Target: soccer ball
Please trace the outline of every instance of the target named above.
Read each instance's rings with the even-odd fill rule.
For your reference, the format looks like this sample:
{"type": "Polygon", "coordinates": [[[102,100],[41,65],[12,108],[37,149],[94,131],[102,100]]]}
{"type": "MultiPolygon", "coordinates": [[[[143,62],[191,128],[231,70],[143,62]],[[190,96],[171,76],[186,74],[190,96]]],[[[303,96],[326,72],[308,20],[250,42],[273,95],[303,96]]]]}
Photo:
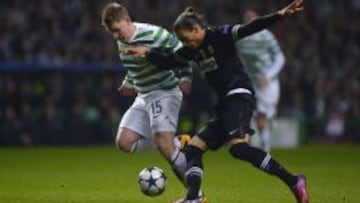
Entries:
{"type": "Polygon", "coordinates": [[[145,168],[139,173],[138,178],[138,184],[141,191],[144,194],[152,197],[157,196],[163,193],[165,189],[166,185],[166,182],[167,178],[163,170],[157,167],[152,166],[154,167],[149,167],[145,168]]]}

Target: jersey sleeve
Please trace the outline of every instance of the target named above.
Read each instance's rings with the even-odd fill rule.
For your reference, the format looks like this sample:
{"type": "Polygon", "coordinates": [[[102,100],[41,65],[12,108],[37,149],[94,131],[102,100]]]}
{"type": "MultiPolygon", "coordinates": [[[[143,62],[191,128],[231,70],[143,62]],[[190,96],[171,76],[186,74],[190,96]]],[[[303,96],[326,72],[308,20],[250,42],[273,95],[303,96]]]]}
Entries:
{"type": "Polygon", "coordinates": [[[277,76],[283,67],[285,63],[285,57],[274,35],[270,32],[268,32],[268,34],[266,36],[265,43],[267,43],[268,47],[268,51],[270,54],[272,59],[272,63],[266,74],[268,78],[273,78],[277,76]]]}
{"type": "Polygon", "coordinates": [[[250,35],[270,26],[276,23],[281,20],[281,15],[277,14],[279,13],[273,13],[275,14],[270,14],[265,16],[259,17],[243,25],[238,24],[233,26],[231,32],[232,32],[232,36],[235,41],[250,35]]]}
{"type": "Polygon", "coordinates": [[[133,87],[133,80],[129,74],[127,73],[122,83],[124,86],[129,87],[133,87]]]}

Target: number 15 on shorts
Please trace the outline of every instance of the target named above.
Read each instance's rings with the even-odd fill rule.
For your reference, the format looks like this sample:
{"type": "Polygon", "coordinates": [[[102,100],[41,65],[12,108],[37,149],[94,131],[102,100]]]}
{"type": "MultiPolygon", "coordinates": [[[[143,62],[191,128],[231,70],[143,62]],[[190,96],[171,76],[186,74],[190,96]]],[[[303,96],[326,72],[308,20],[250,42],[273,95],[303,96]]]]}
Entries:
{"type": "Polygon", "coordinates": [[[151,104],[151,109],[153,116],[153,118],[156,118],[161,114],[162,110],[161,101],[159,100],[157,100],[151,104]]]}

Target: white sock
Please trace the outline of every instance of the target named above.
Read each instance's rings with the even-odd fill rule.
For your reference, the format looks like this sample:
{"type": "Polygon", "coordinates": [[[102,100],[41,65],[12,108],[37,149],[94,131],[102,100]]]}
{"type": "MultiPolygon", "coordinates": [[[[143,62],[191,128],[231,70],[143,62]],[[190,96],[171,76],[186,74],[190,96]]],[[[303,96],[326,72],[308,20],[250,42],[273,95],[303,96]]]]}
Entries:
{"type": "Polygon", "coordinates": [[[184,185],[186,185],[184,180],[187,164],[186,158],[183,152],[178,148],[177,148],[171,157],[171,160],[172,166],[174,170],[175,175],[181,180],[184,185]]]}
{"type": "Polygon", "coordinates": [[[177,148],[173,154],[171,158],[172,163],[175,169],[184,177],[184,175],[186,171],[187,163],[186,158],[183,152],[182,152],[177,148]]]}

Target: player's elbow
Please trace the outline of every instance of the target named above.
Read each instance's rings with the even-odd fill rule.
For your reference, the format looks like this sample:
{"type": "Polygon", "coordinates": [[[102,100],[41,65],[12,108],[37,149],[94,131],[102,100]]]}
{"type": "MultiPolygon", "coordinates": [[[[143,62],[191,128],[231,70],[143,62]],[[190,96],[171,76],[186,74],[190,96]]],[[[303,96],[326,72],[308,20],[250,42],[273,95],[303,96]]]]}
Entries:
{"type": "Polygon", "coordinates": [[[276,60],[277,62],[281,68],[285,65],[285,57],[283,53],[281,52],[277,54],[276,60]]]}

